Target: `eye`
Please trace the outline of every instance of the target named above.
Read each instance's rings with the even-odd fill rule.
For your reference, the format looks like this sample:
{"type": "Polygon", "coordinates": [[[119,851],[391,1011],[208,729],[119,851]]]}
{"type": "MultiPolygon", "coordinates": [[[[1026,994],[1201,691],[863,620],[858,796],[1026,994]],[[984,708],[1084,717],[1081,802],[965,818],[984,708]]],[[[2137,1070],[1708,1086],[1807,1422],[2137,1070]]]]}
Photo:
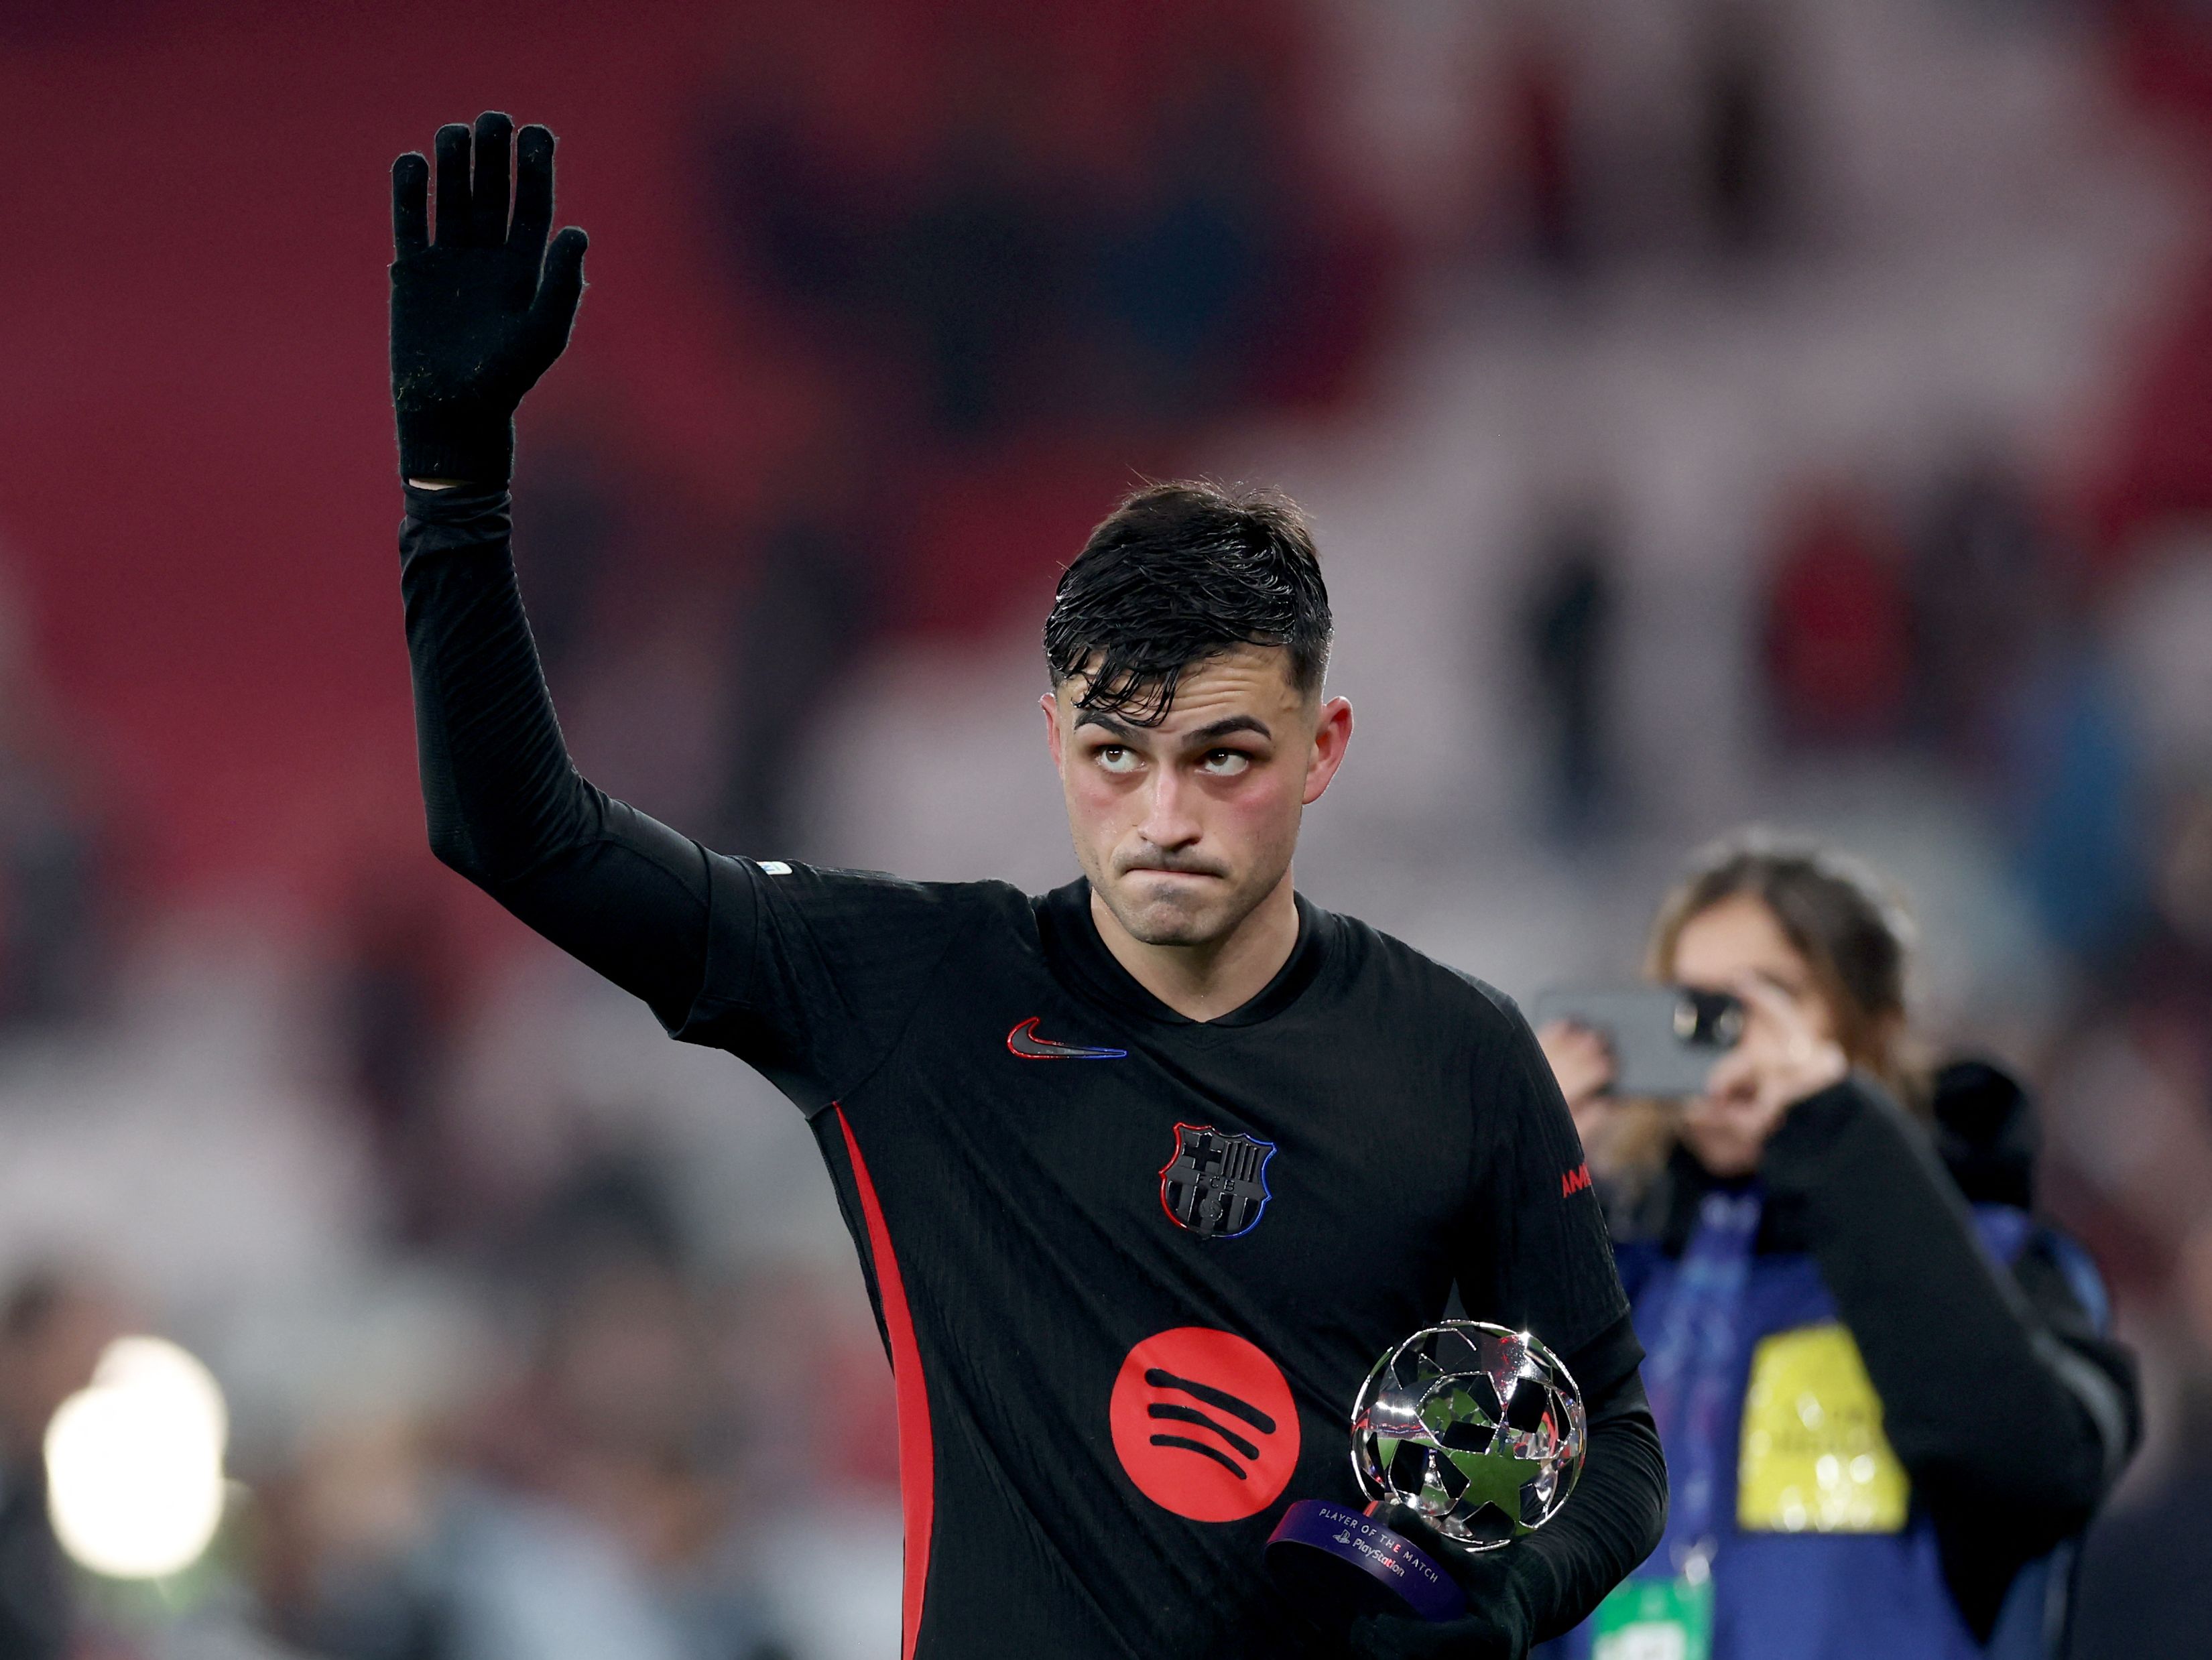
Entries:
{"type": "Polygon", "coordinates": [[[1202,758],[1200,769],[1212,777],[1234,777],[1248,770],[1251,763],[1251,757],[1243,751],[1224,748],[1209,752],[1202,758]]]}
{"type": "Polygon", "coordinates": [[[1133,751],[1121,745],[1103,745],[1093,752],[1094,760],[1102,769],[1112,774],[1127,774],[1137,769],[1138,759],[1133,751]]]}

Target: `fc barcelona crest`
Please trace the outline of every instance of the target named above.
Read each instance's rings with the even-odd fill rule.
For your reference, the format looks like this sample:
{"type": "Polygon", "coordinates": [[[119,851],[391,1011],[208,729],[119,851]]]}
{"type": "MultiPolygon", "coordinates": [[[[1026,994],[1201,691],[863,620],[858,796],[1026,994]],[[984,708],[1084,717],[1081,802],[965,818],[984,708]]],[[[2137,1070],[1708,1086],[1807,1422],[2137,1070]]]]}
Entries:
{"type": "Polygon", "coordinates": [[[1205,1238],[1236,1238],[1256,1226],[1271,1196],[1264,1178],[1267,1163],[1277,1150],[1275,1144],[1240,1133],[1179,1123],[1176,1127],[1177,1147],[1174,1156],[1159,1173],[1162,1207],[1176,1224],[1205,1238]]]}

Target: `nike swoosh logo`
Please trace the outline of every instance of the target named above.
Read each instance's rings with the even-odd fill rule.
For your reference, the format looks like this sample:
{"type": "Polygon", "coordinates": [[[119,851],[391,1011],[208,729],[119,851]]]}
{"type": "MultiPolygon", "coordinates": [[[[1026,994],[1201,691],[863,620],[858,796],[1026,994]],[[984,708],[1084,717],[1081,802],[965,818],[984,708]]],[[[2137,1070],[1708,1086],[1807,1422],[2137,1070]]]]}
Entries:
{"type": "Polygon", "coordinates": [[[1033,1017],[1018,1024],[1009,1033],[1006,1043],[1010,1052],[1023,1058],[1055,1060],[1125,1058],[1128,1051],[1117,1048],[1096,1047],[1060,1043],[1036,1036],[1035,1029],[1042,1017],[1033,1017]]]}

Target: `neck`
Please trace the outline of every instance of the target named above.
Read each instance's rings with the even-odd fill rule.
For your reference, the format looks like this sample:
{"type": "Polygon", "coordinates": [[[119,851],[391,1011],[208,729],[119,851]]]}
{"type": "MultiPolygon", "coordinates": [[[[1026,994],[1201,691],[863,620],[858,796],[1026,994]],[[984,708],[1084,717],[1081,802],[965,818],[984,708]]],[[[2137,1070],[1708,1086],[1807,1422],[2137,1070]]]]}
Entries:
{"type": "Polygon", "coordinates": [[[1218,940],[1194,945],[1151,944],[1131,936],[1093,890],[1090,899],[1091,912],[1101,939],[1111,955],[1139,984],[1176,1013],[1196,1021],[1212,1021],[1243,1005],[1265,988],[1289,960],[1297,941],[1298,924],[1292,875],[1287,869],[1276,887],[1233,930],[1218,940]]]}

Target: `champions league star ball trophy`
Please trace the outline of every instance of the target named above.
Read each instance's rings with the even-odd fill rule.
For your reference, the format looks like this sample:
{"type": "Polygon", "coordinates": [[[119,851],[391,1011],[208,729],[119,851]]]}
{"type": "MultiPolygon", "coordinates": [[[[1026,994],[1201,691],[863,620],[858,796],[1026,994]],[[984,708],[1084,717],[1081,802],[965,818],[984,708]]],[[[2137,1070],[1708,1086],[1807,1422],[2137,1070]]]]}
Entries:
{"type": "Polygon", "coordinates": [[[1383,1355],[1359,1392],[1351,1424],[1353,1470],[1370,1502],[1364,1511],[1310,1499],[1292,1504],[1267,1542],[1267,1565],[1285,1592],[1328,1624],[1379,1611],[1444,1621],[1466,1612],[1466,1596],[1438,1556],[1455,1548],[1472,1553],[1498,1548],[1542,1525],[1558,1513],[1575,1484],[1586,1451],[1586,1420],[1578,1387],[1557,1357],[1532,1335],[1482,1323],[1453,1320],[1419,1331],[1383,1355]]]}

